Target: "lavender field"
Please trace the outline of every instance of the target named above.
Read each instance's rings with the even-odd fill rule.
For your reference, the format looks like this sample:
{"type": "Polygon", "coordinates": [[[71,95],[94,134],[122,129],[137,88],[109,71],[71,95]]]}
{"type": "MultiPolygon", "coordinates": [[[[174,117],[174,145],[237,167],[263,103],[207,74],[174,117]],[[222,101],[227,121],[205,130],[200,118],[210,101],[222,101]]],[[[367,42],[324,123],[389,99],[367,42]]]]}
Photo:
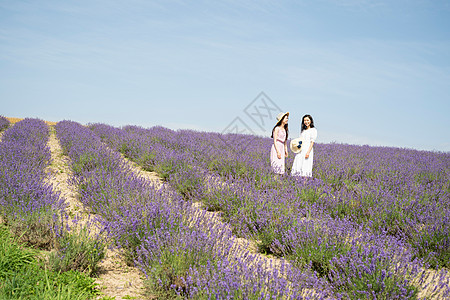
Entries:
{"type": "MultiPolygon", "coordinates": [[[[101,124],[94,124],[89,127],[111,148],[119,151],[148,170],[158,172],[185,200],[200,201],[206,209],[220,212],[222,218],[232,226],[234,235],[255,241],[260,252],[284,259],[299,272],[310,272],[322,291],[328,291],[325,297],[349,299],[372,298],[381,299],[426,297],[434,292],[435,297],[446,297],[449,291],[447,273],[450,255],[450,210],[449,185],[450,155],[446,153],[419,152],[413,150],[332,144],[318,145],[313,179],[274,176],[269,167],[268,155],[271,139],[253,138],[248,142],[249,137],[236,135],[222,136],[218,134],[190,131],[173,131],[159,127],[146,129],[130,126],[120,129],[101,124]]],[[[292,155],[287,164],[292,163],[292,155]]]]}
{"type": "MultiPolygon", "coordinates": [[[[183,130],[175,131],[162,127],[144,128],[133,126],[118,128],[103,124],[82,125],[71,121],[61,121],[54,127],[64,153],[69,159],[73,175],[69,181],[78,187],[81,203],[99,217],[104,232],[114,246],[123,249],[128,263],[137,266],[145,277],[148,293],[162,299],[443,299],[450,298],[450,154],[406,149],[335,144],[315,144],[313,179],[274,175],[270,168],[269,157],[271,139],[183,130]],[[127,161],[132,161],[145,171],[154,172],[162,179],[162,185],[150,182],[135,172],[127,161]]],[[[50,188],[24,176],[20,177],[21,185],[31,184],[22,190],[50,190],[41,198],[12,190],[9,181],[15,173],[8,172],[15,160],[8,142],[18,126],[34,128],[31,123],[20,122],[13,126],[6,125],[0,148],[2,152],[2,192],[3,218],[11,219],[22,211],[40,214],[42,207],[51,207],[51,230],[61,232],[57,217],[65,207],[50,188]],[[25,202],[23,197],[34,200],[25,202]]],[[[37,144],[22,156],[38,162],[34,155],[46,156],[41,161],[49,161],[45,145],[37,144]]],[[[40,123],[36,136],[46,135],[47,125],[40,123]]],[[[286,166],[292,165],[292,152],[286,166]]]]}

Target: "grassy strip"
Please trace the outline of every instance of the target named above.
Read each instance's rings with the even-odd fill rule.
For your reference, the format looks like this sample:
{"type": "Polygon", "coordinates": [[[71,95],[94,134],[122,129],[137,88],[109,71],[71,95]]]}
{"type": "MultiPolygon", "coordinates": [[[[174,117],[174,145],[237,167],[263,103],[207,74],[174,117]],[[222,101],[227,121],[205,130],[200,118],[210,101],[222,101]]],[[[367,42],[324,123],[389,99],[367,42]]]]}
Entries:
{"type": "Polygon", "coordinates": [[[91,299],[99,293],[93,278],[81,272],[71,270],[64,272],[54,271],[48,266],[40,256],[38,251],[25,247],[18,242],[17,238],[13,238],[6,226],[0,224],[0,299],[87,299],[91,299]]]}

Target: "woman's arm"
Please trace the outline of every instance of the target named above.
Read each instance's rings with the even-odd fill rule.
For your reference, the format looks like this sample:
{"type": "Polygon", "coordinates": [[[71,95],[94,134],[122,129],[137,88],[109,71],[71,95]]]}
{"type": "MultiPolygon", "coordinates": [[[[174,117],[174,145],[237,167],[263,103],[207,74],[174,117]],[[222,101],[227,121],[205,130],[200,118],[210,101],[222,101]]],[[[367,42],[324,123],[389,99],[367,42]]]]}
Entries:
{"type": "Polygon", "coordinates": [[[287,140],[285,140],[284,145],[285,153],[285,157],[288,157],[287,140]]]}
{"type": "Polygon", "coordinates": [[[314,141],[311,141],[308,151],[306,153],[305,158],[309,158],[309,155],[313,147],[314,143],[314,141]]]}
{"type": "Polygon", "coordinates": [[[311,152],[315,141],[317,137],[317,130],[314,128],[310,129],[311,131],[311,140],[309,148],[305,156],[305,158],[308,158],[310,153],[311,152]]]}

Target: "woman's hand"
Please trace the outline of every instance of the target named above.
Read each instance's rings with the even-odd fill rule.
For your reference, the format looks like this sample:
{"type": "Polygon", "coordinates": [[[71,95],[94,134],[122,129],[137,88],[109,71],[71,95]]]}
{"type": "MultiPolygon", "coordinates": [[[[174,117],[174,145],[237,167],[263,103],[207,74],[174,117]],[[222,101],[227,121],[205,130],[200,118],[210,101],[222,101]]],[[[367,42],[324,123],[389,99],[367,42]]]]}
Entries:
{"type": "Polygon", "coordinates": [[[278,151],[277,154],[278,159],[281,159],[281,155],[278,151]]]}
{"type": "Polygon", "coordinates": [[[306,159],[309,158],[309,154],[311,153],[307,152],[305,156],[306,159]]]}
{"type": "Polygon", "coordinates": [[[288,157],[288,152],[286,148],[285,151],[285,157],[288,157]]]}

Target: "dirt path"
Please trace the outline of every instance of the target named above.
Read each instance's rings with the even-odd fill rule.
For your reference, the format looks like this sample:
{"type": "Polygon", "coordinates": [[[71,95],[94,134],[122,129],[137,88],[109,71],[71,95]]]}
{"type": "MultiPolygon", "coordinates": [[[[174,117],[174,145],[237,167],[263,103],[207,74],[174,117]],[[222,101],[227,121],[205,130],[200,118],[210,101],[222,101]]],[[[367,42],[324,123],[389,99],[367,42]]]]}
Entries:
{"type": "MultiPolygon", "coordinates": [[[[100,270],[99,276],[96,280],[103,294],[99,298],[106,297],[115,297],[116,300],[123,299],[146,299],[143,294],[144,290],[144,285],[141,272],[137,268],[127,266],[121,255],[120,251],[107,249],[105,258],[99,265],[100,270]]],[[[47,181],[52,183],[54,190],[60,192],[62,198],[64,198],[68,205],[69,215],[73,217],[71,221],[76,218],[79,219],[78,225],[86,224],[88,222],[95,222],[95,216],[90,214],[78,199],[79,195],[75,186],[69,184],[68,179],[71,177],[72,173],[69,167],[69,158],[63,154],[59,141],[57,140],[54,128],[52,126],[50,138],[48,144],[51,150],[51,154],[52,162],[46,171],[48,175],[47,181]]]]}
{"type": "Polygon", "coordinates": [[[136,163],[125,157],[122,153],[118,152],[121,156],[122,157],[124,162],[129,166],[134,173],[143,178],[151,182],[158,188],[166,188],[163,181],[156,172],[151,172],[143,170],[141,166],[140,166],[136,163]]]}

